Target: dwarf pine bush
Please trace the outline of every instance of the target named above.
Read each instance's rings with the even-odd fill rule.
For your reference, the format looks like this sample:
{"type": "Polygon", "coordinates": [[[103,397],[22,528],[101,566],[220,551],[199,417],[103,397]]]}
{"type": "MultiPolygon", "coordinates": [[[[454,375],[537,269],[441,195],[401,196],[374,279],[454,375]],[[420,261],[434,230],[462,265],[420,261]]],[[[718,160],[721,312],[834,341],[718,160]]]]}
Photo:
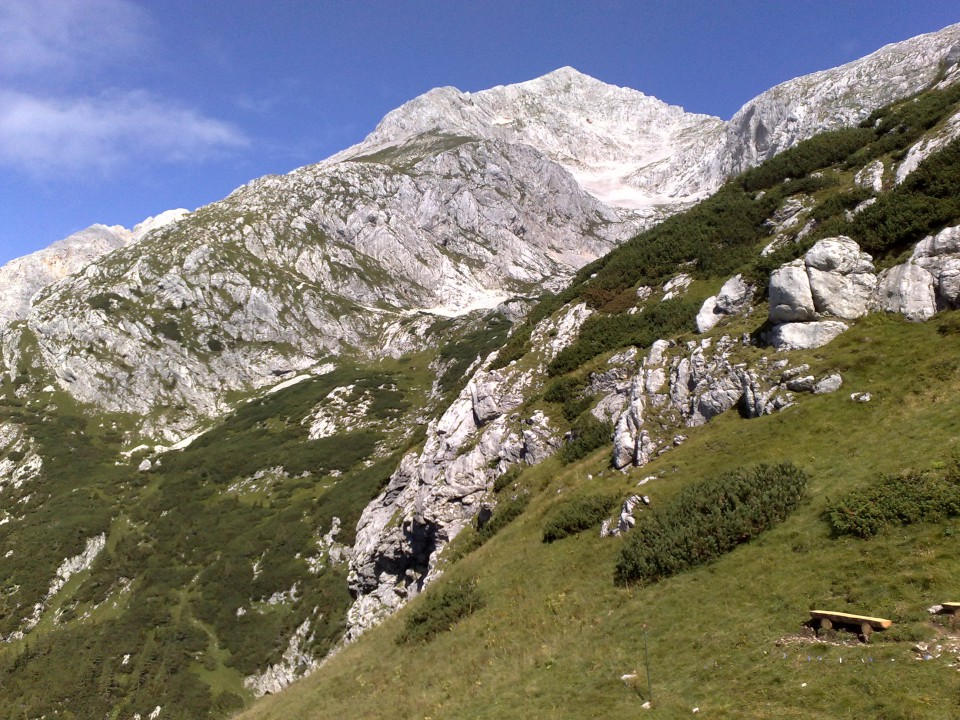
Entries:
{"type": "Polygon", "coordinates": [[[431,589],[424,597],[419,605],[408,615],[403,629],[396,639],[397,644],[426,643],[440,633],[448,630],[461,620],[483,607],[483,599],[476,587],[476,580],[454,584],[448,583],[431,589]]]}
{"type": "Polygon", "coordinates": [[[590,494],[572,497],[556,506],[547,514],[542,537],[543,542],[552,542],[588,529],[600,524],[605,517],[610,513],[619,500],[616,496],[605,494],[590,494]]]}
{"type": "Polygon", "coordinates": [[[751,469],[738,469],[684,488],[676,497],[659,509],[642,515],[636,527],[628,536],[616,565],[616,581],[623,584],[634,582],[653,582],[717,558],[784,520],[799,504],[804,495],[808,479],[806,473],[789,463],[773,466],[761,465],[751,469]]]}
{"type": "Polygon", "coordinates": [[[940,476],[929,473],[906,473],[899,476],[887,477],[876,485],[849,493],[828,507],[824,516],[835,536],[850,535],[865,538],[873,537],[885,527],[892,525],[906,525],[924,521],[936,521],[946,518],[960,516],[960,478],[954,475],[940,476]]]}

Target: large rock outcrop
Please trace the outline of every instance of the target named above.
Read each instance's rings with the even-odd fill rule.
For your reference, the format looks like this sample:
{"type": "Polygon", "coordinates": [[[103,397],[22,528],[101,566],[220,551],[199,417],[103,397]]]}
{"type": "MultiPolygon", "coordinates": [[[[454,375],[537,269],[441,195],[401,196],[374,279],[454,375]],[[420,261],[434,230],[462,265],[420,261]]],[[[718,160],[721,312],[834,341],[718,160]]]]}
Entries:
{"type": "Polygon", "coordinates": [[[910,321],[925,321],[939,310],[960,306],[960,226],[947,228],[919,242],[906,262],[875,274],[871,256],[864,254],[853,240],[842,236],[819,241],[800,259],[783,266],[771,274],[769,294],[769,318],[775,324],[766,339],[778,350],[820,348],[849,327],[844,321],[856,319],[875,309],[902,314],[910,321]]]}
{"type": "Polygon", "coordinates": [[[423,450],[404,457],[385,490],[362,512],[350,563],[349,584],[355,600],[348,613],[347,643],[353,640],[417,594],[435,576],[440,552],[477,514],[495,479],[517,463],[536,464],[555,452],[562,442],[558,432],[540,410],[524,417],[514,411],[523,403],[531,388],[542,383],[545,364],[576,337],[576,333],[591,312],[582,303],[565,309],[557,318],[544,320],[531,334],[539,361],[530,369],[513,365],[497,370],[479,369],[444,414],[429,424],[423,450]]]}
{"type": "Polygon", "coordinates": [[[769,319],[775,324],[768,340],[779,349],[800,349],[817,347],[830,341],[847,327],[842,321],[859,318],[875,306],[877,281],[870,255],[862,252],[856,242],[844,236],[819,240],[802,258],[783,266],[771,274],[769,289],[769,319]]]}
{"type": "MultiPolygon", "coordinates": [[[[723,336],[715,341],[709,338],[681,345],[661,340],[652,345],[647,355],[635,364],[630,384],[616,383],[600,401],[599,406],[618,408],[613,436],[612,464],[619,469],[643,465],[684,441],[683,429],[705,424],[718,415],[736,409],[745,417],[752,418],[772,413],[793,403],[796,392],[831,392],[839,388],[842,381],[839,376],[818,379],[813,376],[804,376],[804,383],[798,383],[797,378],[806,366],[790,371],[786,360],[773,362],[764,357],[752,363],[735,361],[736,356],[743,354],[747,340],[723,336]]],[[[611,366],[620,366],[632,360],[623,354],[610,359],[611,366]]]]}

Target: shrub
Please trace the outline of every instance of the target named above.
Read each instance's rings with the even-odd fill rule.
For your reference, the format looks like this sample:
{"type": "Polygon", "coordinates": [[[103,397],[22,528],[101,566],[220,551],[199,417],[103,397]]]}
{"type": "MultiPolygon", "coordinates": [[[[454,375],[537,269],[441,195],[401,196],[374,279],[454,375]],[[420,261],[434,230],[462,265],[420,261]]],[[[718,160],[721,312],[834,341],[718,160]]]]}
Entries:
{"type": "Polygon", "coordinates": [[[738,469],[684,488],[675,498],[658,510],[644,514],[622,548],[616,567],[616,581],[623,584],[634,582],[653,582],[717,558],[784,520],[803,498],[808,478],[803,471],[788,463],[774,466],[761,465],[753,469],[738,469]]]}
{"type": "Polygon", "coordinates": [[[523,513],[530,501],[530,495],[525,491],[508,500],[501,500],[487,520],[461,545],[456,548],[451,560],[456,561],[479,548],[500,531],[523,513]]]}
{"type": "Polygon", "coordinates": [[[572,497],[551,509],[546,516],[542,538],[543,542],[549,543],[589,529],[601,523],[604,518],[609,514],[618,502],[618,497],[607,494],[590,494],[572,497]]]}
{"type": "Polygon", "coordinates": [[[898,251],[915,243],[927,235],[960,218],[960,140],[955,140],[938,152],[928,157],[897,188],[880,196],[878,201],[857,215],[851,224],[850,234],[866,251],[876,255],[898,251]]]}
{"type": "Polygon", "coordinates": [[[515,465],[495,479],[493,486],[493,490],[495,494],[498,494],[508,487],[510,487],[519,477],[522,471],[522,467],[518,465],[515,465]]]}
{"type": "Polygon", "coordinates": [[[929,473],[907,473],[899,476],[887,477],[874,486],[851,492],[826,509],[825,518],[835,536],[849,535],[867,538],[874,536],[888,525],[905,525],[925,521],[936,521],[944,518],[960,516],[960,478],[954,475],[940,476],[929,473]]]}
{"type": "Polygon", "coordinates": [[[698,300],[686,298],[674,298],[648,306],[643,313],[610,315],[601,314],[590,317],[584,324],[576,341],[556,355],[547,367],[550,375],[560,375],[573,371],[594,357],[607,351],[630,345],[647,347],[659,339],[694,330],[696,316],[702,303],[698,300]]]}
{"type": "Polygon", "coordinates": [[[440,633],[448,630],[461,620],[483,607],[483,599],[476,587],[476,580],[456,584],[448,583],[431,589],[407,617],[403,629],[396,639],[397,644],[426,643],[440,633]]]}
{"type": "Polygon", "coordinates": [[[746,191],[751,192],[768,189],[788,178],[802,178],[817,170],[839,163],[874,139],[875,135],[873,128],[849,128],[822,133],[813,138],[806,140],[768,160],[761,165],[742,174],[737,181],[746,191]]]}
{"type": "Polygon", "coordinates": [[[594,415],[586,413],[577,421],[572,430],[572,437],[561,451],[560,456],[565,463],[570,463],[585,457],[591,452],[611,442],[612,428],[610,423],[600,421],[594,415]]]}

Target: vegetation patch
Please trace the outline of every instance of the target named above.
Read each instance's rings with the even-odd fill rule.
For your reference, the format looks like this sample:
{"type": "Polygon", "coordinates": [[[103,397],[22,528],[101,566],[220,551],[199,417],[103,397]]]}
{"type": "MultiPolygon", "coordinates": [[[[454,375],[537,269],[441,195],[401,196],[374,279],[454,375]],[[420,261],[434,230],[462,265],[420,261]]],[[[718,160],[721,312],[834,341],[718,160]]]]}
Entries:
{"type": "Polygon", "coordinates": [[[607,517],[619,501],[619,496],[608,494],[594,493],[572,497],[562,502],[550,510],[545,519],[542,537],[542,542],[549,543],[582,532],[598,525],[607,517]]]}
{"type": "Polygon", "coordinates": [[[455,561],[478,549],[501,530],[521,515],[529,504],[531,495],[527,492],[522,492],[511,498],[501,500],[485,522],[478,522],[475,532],[455,547],[451,559],[455,561]]]}
{"type": "Polygon", "coordinates": [[[873,537],[886,527],[896,525],[907,525],[920,522],[935,522],[948,518],[960,516],[960,476],[955,472],[944,474],[912,472],[885,478],[874,486],[851,492],[829,506],[824,515],[835,536],[849,535],[865,538],[873,537]]]}
{"type": "Polygon", "coordinates": [[[397,644],[418,644],[427,643],[437,635],[450,629],[457,623],[483,607],[483,599],[476,586],[475,579],[458,583],[445,583],[438,587],[431,588],[407,617],[404,627],[396,639],[397,644]]]}
{"type": "Polygon", "coordinates": [[[611,442],[612,428],[611,424],[600,420],[590,413],[584,413],[574,425],[571,434],[571,438],[559,453],[561,459],[567,464],[583,458],[595,450],[605,446],[611,442]]]}
{"type": "Polygon", "coordinates": [[[620,584],[653,582],[718,558],[784,520],[799,504],[804,495],[808,479],[806,473],[789,463],[773,466],[761,465],[753,469],[738,469],[685,488],[671,501],[659,510],[644,515],[629,535],[617,561],[616,580],[620,584]]]}
{"type": "MultiPolygon", "coordinates": [[[[485,357],[502,345],[511,326],[510,321],[499,313],[492,313],[485,318],[476,329],[451,342],[444,343],[440,351],[438,361],[443,364],[444,370],[438,379],[438,389],[447,396],[452,395],[463,385],[468,368],[479,358],[485,357]]],[[[431,328],[431,333],[443,336],[449,332],[455,320],[441,320],[431,328]]]]}
{"type": "Polygon", "coordinates": [[[610,350],[629,345],[647,347],[658,339],[694,330],[694,322],[702,302],[696,299],[684,298],[674,298],[647,306],[642,313],[632,314],[596,315],[591,317],[584,323],[579,336],[574,343],[560,352],[548,366],[550,375],[559,375],[573,371],[594,357],[610,350]]]}

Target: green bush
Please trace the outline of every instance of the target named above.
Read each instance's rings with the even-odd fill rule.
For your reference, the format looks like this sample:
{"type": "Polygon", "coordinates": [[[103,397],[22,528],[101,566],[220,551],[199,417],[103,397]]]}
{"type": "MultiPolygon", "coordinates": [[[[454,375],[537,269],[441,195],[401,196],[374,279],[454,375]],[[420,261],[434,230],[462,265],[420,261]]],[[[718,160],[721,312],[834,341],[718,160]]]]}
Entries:
{"type": "Polygon", "coordinates": [[[903,525],[960,516],[960,478],[954,475],[940,476],[930,473],[907,473],[899,476],[887,477],[874,486],[852,492],[829,506],[825,513],[825,518],[835,536],[849,535],[867,538],[874,536],[888,525],[903,525]]]}
{"type": "Polygon", "coordinates": [[[560,352],[548,365],[548,371],[552,376],[561,375],[575,370],[594,357],[610,350],[631,345],[647,347],[657,340],[695,329],[695,319],[702,302],[687,298],[675,298],[650,305],[640,314],[601,314],[592,316],[584,323],[579,336],[574,343],[560,352]]]}
{"type": "Polygon", "coordinates": [[[397,644],[427,643],[438,634],[448,630],[461,620],[483,607],[483,600],[476,586],[475,580],[455,584],[447,583],[429,590],[407,617],[403,629],[396,639],[397,644]]]}
{"type": "Polygon", "coordinates": [[[586,378],[562,377],[553,382],[547,389],[544,395],[545,400],[552,403],[561,404],[563,415],[569,422],[573,422],[593,404],[596,397],[585,392],[588,386],[586,378]]]}
{"type": "Polygon", "coordinates": [[[766,161],[761,165],[745,172],[738,178],[738,182],[746,191],[751,192],[768,189],[788,178],[803,178],[815,171],[846,160],[853,153],[876,138],[873,128],[847,128],[820,134],[813,138],[806,140],[766,161]]]}
{"type": "Polygon", "coordinates": [[[523,491],[512,498],[501,500],[487,520],[467,539],[456,547],[451,559],[455,561],[478,549],[501,530],[522,514],[530,502],[530,494],[523,491]]]}
{"type": "Polygon", "coordinates": [[[499,494],[505,489],[513,485],[519,477],[523,469],[520,465],[515,465],[495,479],[493,486],[493,490],[495,494],[499,494]]]}
{"type": "Polygon", "coordinates": [[[597,494],[581,495],[569,498],[551,509],[546,516],[542,538],[543,542],[549,543],[582,532],[600,524],[605,517],[611,512],[618,502],[618,497],[613,495],[596,493],[597,494]]]}
{"type": "Polygon", "coordinates": [[[602,422],[590,413],[586,413],[577,421],[571,432],[571,438],[564,447],[559,454],[564,463],[570,463],[583,458],[593,451],[611,442],[612,430],[610,423],[602,422]]]}
{"type": "Polygon", "coordinates": [[[642,515],[636,527],[628,536],[617,563],[615,576],[618,583],[653,582],[717,558],[784,520],[799,504],[804,494],[808,478],[803,471],[788,463],[774,466],[761,465],[753,469],[738,469],[684,488],[675,498],[658,510],[642,515]]]}
{"type": "Polygon", "coordinates": [[[915,243],[928,234],[935,232],[960,218],[960,140],[955,140],[940,151],[930,156],[897,188],[880,196],[878,201],[857,215],[851,224],[850,234],[866,251],[875,255],[898,251],[915,243]]]}

